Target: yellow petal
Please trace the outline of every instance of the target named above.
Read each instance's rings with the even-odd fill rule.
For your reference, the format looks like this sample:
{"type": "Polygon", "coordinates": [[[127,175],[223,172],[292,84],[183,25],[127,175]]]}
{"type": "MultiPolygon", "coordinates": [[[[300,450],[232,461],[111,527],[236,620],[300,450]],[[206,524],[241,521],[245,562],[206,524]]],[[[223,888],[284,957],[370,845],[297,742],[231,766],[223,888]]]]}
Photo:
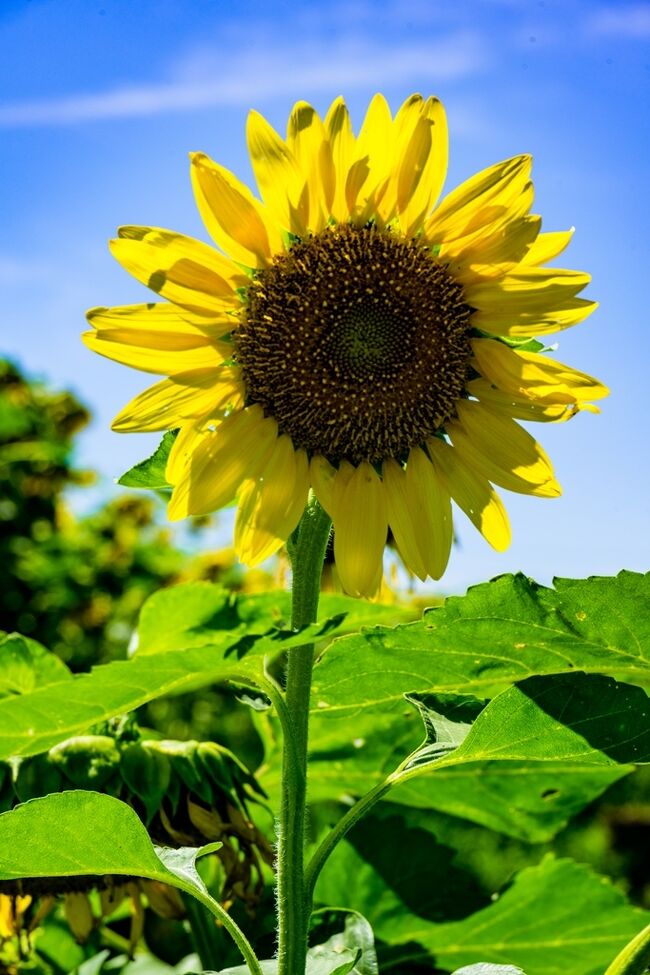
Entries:
{"type": "Polygon", "coordinates": [[[598,413],[599,409],[591,404],[583,403],[548,405],[536,401],[530,398],[502,392],[485,379],[476,379],[467,384],[467,392],[493,411],[515,419],[542,422],[564,422],[570,419],[582,410],[598,413]]]}
{"type": "Polygon", "coordinates": [[[438,245],[465,237],[508,219],[524,215],[532,202],[532,188],[530,182],[531,156],[522,155],[501,162],[473,176],[447,195],[425,223],[425,237],[433,244],[438,245]]]}
{"type": "Polygon", "coordinates": [[[267,266],[273,254],[283,249],[279,233],[268,220],[263,207],[253,196],[246,186],[227,170],[202,153],[194,153],[190,155],[192,183],[199,212],[210,234],[218,245],[235,260],[248,267],[257,268],[267,266]]]}
{"type": "Polygon", "coordinates": [[[335,176],[335,190],[331,210],[331,214],[337,222],[344,222],[350,217],[350,209],[346,195],[346,189],[348,174],[352,165],[356,160],[356,153],[355,142],[348,110],[343,99],[339,97],[332,103],[325,119],[325,127],[331,148],[333,165],[335,176]]]}
{"type": "Polygon", "coordinates": [[[428,575],[435,579],[441,578],[447,566],[450,554],[453,532],[450,496],[438,473],[425,453],[418,447],[410,450],[406,466],[406,489],[411,515],[418,532],[418,543],[428,575]]]}
{"type": "Polygon", "coordinates": [[[309,490],[309,467],[305,450],[296,451],[290,438],[283,434],[276,442],[259,479],[247,481],[240,494],[235,524],[234,545],[238,556],[242,562],[252,566],[257,565],[278,550],[298,524],[306,504],[309,490]]]}
{"type": "MultiPolygon", "coordinates": [[[[220,342],[208,334],[212,327],[198,328],[182,319],[174,305],[135,305],[110,309],[100,308],[91,309],[87,314],[88,321],[96,331],[83,333],[82,340],[94,351],[109,358],[142,370],[169,375],[201,368],[215,368],[232,355],[232,348],[228,342],[220,342]],[[159,314],[162,309],[171,313],[159,314]]],[[[236,319],[229,318],[229,331],[236,323],[236,319]]]]}
{"type": "Polygon", "coordinates": [[[281,227],[299,236],[305,236],[309,219],[309,186],[293,154],[271,125],[257,111],[250,111],[247,124],[247,138],[250,157],[257,184],[263,200],[281,227]]]}
{"type": "Polygon", "coordinates": [[[334,481],[334,556],[343,587],[350,595],[371,597],[375,594],[381,574],[380,570],[387,533],[387,515],[382,483],[372,466],[364,461],[355,469],[348,471],[351,465],[343,462],[341,466],[344,472],[339,485],[339,475],[334,481]]]}
{"type": "Polygon", "coordinates": [[[418,535],[420,527],[410,505],[410,501],[406,488],[406,475],[400,464],[391,459],[382,464],[382,473],[387,509],[387,517],[401,558],[407,568],[423,581],[427,576],[427,570],[419,548],[418,535]]]}
{"type": "Polygon", "coordinates": [[[112,429],[121,432],[149,432],[173,429],[182,426],[189,420],[207,416],[216,417],[229,406],[239,408],[243,406],[244,390],[239,371],[226,367],[217,369],[198,370],[173,377],[157,383],[132,399],[114,419],[112,429]]]}
{"type": "Polygon", "coordinates": [[[305,102],[298,102],[294,107],[289,118],[287,130],[287,143],[299,165],[309,187],[309,229],[314,233],[318,233],[326,226],[334,196],[336,179],[331,149],[323,123],[313,107],[305,102]]]}
{"type": "Polygon", "coordinates": [[[233,413],[217,425],[214,431],[197,438],[197,446],[189,456],[177,482],[168,509],[170,520],[178,520],[188,516],[204,514],[217,510],[233,498],[244,481],[257,476],[263,467],[277,434],[277,424],[270,418],[265,419],[260,406],[254,406],[233,413]]]}
{"type": "Polygon", "coordinates": [[[213,436],[213,426],[204,417],[199,420],[191,421],[181,426],[170,451],[166,466],[165,475],[166,481],[171,485],[177,485],[182,478],[193,454],[203,441],[213,436]]]}
{"type": "Polygon", "coordinates": [[[537,266],[545,263],[553,259],[563,252],[570,242],[574,232],[574,227],[569,230],[561,232],[555,232],[541,233],[522,259],[522,263],[526,265],[537,266]]]}
{"type": "Polygon", "coordinates": [[[147,303],[108,307],[94,307],[86,313],[87,321],[97,330],[107,329],[136,331],[144,336],[150,333],[158,340],[160,336],[168,336],[164,348],[175,349],[190,349],[220,337],[231,331],[238,323],[235,310],[239,304],[234,302],[230,293],[220,312],[208,318],[204,315],[198,315],[169,302],[147,303]]]}
{"type": "MultiPolygon", "coordinates": [[[[491,278],[502,277],[513,269],[514,265],[520,264],[538,235],[542,219],[536,215],[526,215],[507,222],[493,233],[476,235],[453,243],[453,259],[450,268],[460,282],[466,286],[491,278]]],[[[445,246],[440,252],[440,258],[447,256],[445,246]]]]}
{"type": "Polygon", "coordinates": [[[411,236],[419,229],[439,197],[446,176],[448,157],[448,132],[444,108],[438,99],[430,97],[426,101],[420,100],[418,116],[405,144],[401,150],[397,165],[397,209],[400,225],[406,236],[411,236]]]}
{"type": "Polygon", "coordinates": [[[465,287],[465,296],[468,304],[482,312],[522,313],[533,314],[540,312],[544,313],[563,306],[566,301],[574,298],[591,280],[591,276],[585,272],[572,271],[552,268],[528,268],[520,270],[515,270],[494,281],[475,284],[465,287]]]}
{"type": "MultiPolygon", "coordinates": [[[[355,217],[360,225],[377,216],[377,212],[387,190],[391,175],[393,136],[393,122],[388,104],[384,96],[378,93],[372,99],[369,105],[358,136],[356,149],[359,158],[365,165],[365,182],[356,188],[357,210],[355,217]]],[[[391,212],[394,208],[394,200],[388,205],[391,212]]],[[[383,221],[384,210],[380,215],[383,221]]]]}
{"type": "Polygon", "coordinates": [[[493,412],[482,404],[470,401],[459,401],[457,405],[458,419],[445,425],[454,446],[463,460],[494,483],[512,491],[546,497],[560,496],[561,490],[555,479],[550,461],[538,443],[513,420],[493,412]]]}
{"type": "Polygon", "coordinates": [[[573,326],[582,321],[596,310],[599,303],[580,298],[567,298],[559,304],[548,302],[549,307],[545,309],[543,300],[538,299],[539,310],[531,310],[530,305],[523,307],[518,295],[505,297],[501,304],[495,301],[489,309],[482,309],[473,313],[471,317],[471,324],[483,331],[497,336],[512,337],[537,337],[560,331],[573,326]]]}
{"type": "Polygon", "coordinates": [[[489,339],[474,339],[471,343],[479,371],[489,380],[503,390],[518,395],[527,395],[536,400],[550,404],[571,404],[578,401],[602,398],[608,395],[608,389],[593,377],[554,360],[545,355],[512,349],[501,342],[489,339]]]}
{"type": "Polygon", "coordinates": [[[239,305],[236,289],[249,283],[247,278],[226,258],[202,242],[164,229],[141,227],[123,227],[118,230],[119,237],[110,242],[111,252],[127,271],[156,293],[189,311],[212,318],[223,315],[226,311],[239,305]]]}
{"type": "Polygon", "coordinates": [[[313,455],[310,464],[310,479],[312,488],[317,499],[333,521],[334,518],[334,483],[337,478],[341,478],[345,476],[335,468],[322,455],[313,455]]]}
{"type": "Polygon", "coordinates": [[[431,456],[449,493],[454,500],[490,544],[498,551],[504,551],[509,547],[511,539],[510,527],[507,513],[500,499],[487,479],[464,462],[455,450],[439,438],[432,438],[427,444],[431,456]]]}

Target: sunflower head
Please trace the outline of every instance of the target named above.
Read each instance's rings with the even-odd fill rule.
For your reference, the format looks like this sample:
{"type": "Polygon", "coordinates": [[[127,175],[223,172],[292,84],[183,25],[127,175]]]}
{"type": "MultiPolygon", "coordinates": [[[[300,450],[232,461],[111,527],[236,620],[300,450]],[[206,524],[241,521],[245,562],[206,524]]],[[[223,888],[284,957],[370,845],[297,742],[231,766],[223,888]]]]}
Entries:
{"type": "Polygon", "coordinates": [[[284,139],[256,112],[250,113],[246,135],[260,198],[228,171],[201,153],[191,155],[191,176],[198,207],[215,246],[159,228],[125,227],[111,246],[119,262],[163,299],[162,303],[92,309],[85,340],[91,348],[122,363],[167,377],[135,398],[118,414],[113,427],[121,431],[179,430],[166,469],[173,490],[169,511],[172,519],[210,512],[237,498],[235,548],[242,561],[256,565],[277,550],[295,529],[311,490],[334,520],[336,566],[345,589],[352,594],[373,595],[380,582],[383,550],[389,527],[404,563],[419,578],[440,578],[447,564],[452,536],[451,499],[498,551],[508,547],[509,521],[494,486],[547,498],[560,494],[548,456],[518,421],[563,422],[608,392],[600,382],[550,357],[537,339],[580,322],[597,306],[578,296],[590,279],[585,273],[544,266],[566,248],[572,232],[541,233],[541,217],[532,214],[531,159],[526,154],[497,164],[467,180],[438,203],[448,163],[445,110],[437,99],[412,95],[393,117],[383,96],[376,95],[356,136],[342,98],[334,102],[323,119],[303,101],[294,106],[284,139]]]}

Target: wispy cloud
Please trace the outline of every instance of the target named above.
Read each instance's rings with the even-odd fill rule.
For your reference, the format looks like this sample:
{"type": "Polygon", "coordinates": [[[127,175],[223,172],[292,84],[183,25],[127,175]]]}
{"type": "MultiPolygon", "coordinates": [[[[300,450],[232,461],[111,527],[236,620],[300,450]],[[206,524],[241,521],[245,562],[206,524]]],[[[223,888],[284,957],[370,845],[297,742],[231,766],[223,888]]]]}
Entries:
{"type": "Polygon", "coordinates": [[[277,96],[305,97],[305,93],[337,93],[371,85],[381,87],[416,79],[418,84],[454,81],[481,71],[487,64],[487,50],[479,36],[472,32],[462,32],[415,43],[386,43],[369,40],[347,39],[326,46],[322,43],[302,45],[298,61],[295,51],[271,47],[271,53],[264,56],[256,45],[254,55],[245,50],[225,61],[222,50],[201,50],[200,56],[184,59],[184,64],[193,63],[193,70],[177,72],[170,80],[117,87],[95,93],[80,93],[62,97],[11,103],[0,107],[0,127],[6,128],[72,124],[109,119],[142,117],[220,105],[261,104],[277,96]]]}
{"type": "Polygon", "coordinates": [[[593,12],[587,23],[587,29],[590,34],[611,37],[619,37],[633,39],[647,39],[650,35],[650,3],[638,3],[636,4],[620,4],[603,7],[593,12]]]}

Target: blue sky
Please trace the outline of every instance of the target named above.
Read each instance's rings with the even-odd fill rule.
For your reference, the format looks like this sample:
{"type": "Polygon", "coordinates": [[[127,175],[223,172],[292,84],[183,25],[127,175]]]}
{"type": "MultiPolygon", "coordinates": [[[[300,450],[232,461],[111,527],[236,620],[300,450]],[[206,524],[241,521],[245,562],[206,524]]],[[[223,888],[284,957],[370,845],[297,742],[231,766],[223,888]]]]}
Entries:
{"type": "Polygon", "coordinates": [[[646,570],[650,539],[649,462],[646,395],[649,352],[647,315],[649,158],[650,4],[589,0],[401,0],[397,2],[251,2],[239,5],[195,0],[0,0],[0,163],[0,283],[3,299],[3,349],[29,370],[75,390],[94,411],[95,421],[80,441],[79,462],[100,470],[103,490],[112,491],[112,479],[155,447],[155,437],[112,434],[109,420],[127,400],[147,384],[147,377],[89,353],[78,339],[86,307],[147,300],[147,292],[120,269],[107,252],[106,241],[122,223],[168,227],[207,239],[193,204],[186,153],[201,149],[250,180],[244,135],[246,112],[254,106],[282,130],[293,101],[306,98],[323,111],[337,94],[344,94],[358,125],[371,94],[381,89],[395,108],[413,91],[439,95],[448,109],[451,143],[448,188],[490,163],[525,150],[535,157],[536,206],[546,229],[578,228],[563,265],[589,270],[594,278],[588,293],[602,304],[588,322],[558,336],[560,358],[604,380],[613,390],[601,416],[579,415],[572,423],[535,430],[553,458],[565,495],[553,501],[506,495],[515,537],[509,553],[495,554],[465,521],[458,519],[460,542],[442,588],[453,591],[501,572],[520,569],[546,583],[551,577],[614,573],[623,567],[646,570]]]}

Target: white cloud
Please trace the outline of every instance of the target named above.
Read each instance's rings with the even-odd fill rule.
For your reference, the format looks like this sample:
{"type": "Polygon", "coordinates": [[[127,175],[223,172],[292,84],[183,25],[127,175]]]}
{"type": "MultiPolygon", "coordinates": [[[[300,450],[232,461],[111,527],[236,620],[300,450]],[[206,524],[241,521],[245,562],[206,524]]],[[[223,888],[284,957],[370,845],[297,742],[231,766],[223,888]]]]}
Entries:
{"type": "Polygon", "coordinates": [[[587,24],[588,33],[609,37],[623,37],[631,39],[647,39],[650,35],[650,4],[646,3],[624,4],[613,6],[604,7],[592,14],[587,24]]]}
{"type": "Polygon", "coordinates": [[[416,43],[386,43],[356,38],[326,43],[305,43],[298,49],[278,49],[277,45],[253,45],[225,59],[222,48],[203,48],[185,59],[171,80],[119,87],[96,93],[81,93],[57,98],[11,103],[0,107],[0,128],[71,124],[108,119],[139,117],[220,105],[261,104],[276,96],[304,97],[306,93],[325,92],[333,94],[369,86],[384,88],[388,85],[410,81],[417,85],[451,81],[469,76],[486,66],[487,55],[484,45],[475,33],[463,32],[416,43]]]}

